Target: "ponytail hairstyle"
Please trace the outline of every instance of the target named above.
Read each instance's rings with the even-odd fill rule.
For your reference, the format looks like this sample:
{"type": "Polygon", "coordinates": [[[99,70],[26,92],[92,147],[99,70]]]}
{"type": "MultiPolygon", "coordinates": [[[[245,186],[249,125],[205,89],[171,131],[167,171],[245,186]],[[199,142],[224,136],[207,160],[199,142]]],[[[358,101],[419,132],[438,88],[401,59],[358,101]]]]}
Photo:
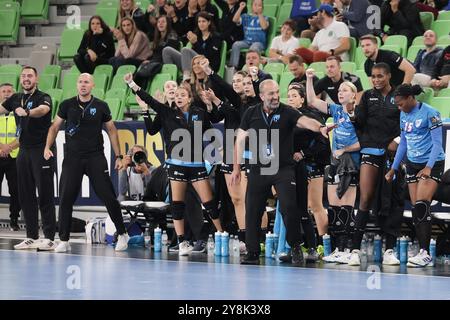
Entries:
{"type": "Polygon", "coordinates": [[[348,102],[354,105],[356,102],[356,96],[358,91],[356,87],[352,82],[348,81],[344,81],[341,85],[344,85],[351,89],[351,90],[354,94],[354,97],[348,102]]]}
{"type": "Polygon", "coordinates": [[[401,85],[397,87],[394,93],[394,96],[400,96],[405,98],[410,96],[414,97],[422,93],[423,91],[422,87],[420,85],[402,84],[401,85]]]}

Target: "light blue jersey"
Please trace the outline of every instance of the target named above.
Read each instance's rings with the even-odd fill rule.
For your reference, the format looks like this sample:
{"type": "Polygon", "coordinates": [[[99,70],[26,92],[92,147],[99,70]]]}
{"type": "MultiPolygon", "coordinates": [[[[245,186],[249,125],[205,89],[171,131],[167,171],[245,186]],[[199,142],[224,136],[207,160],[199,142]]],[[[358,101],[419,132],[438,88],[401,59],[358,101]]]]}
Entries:
{"type": "MultiPolygon", "coordinates": [[[[246,14],[242,14],[241,18],[244,32],[244,40],[253,43],[258,42],[262,43],[265,48],[266,46],[266,35],[267,37],[266,31],[261,27],[258,16],[246,14]]],[[[269,23],[267,16],[263,18],[269,23]]]]}
{"type": "MultiPolygon", "coordinates": [[[[333,130],[332,149],[333,151],[341,149],[345,147],[350,146],[358,142],[358,140],[355,128],[350,119],[348,113],[344,112],[342,105],[330,104],[328,108],[328,112],[333,118],[334,123],[339,126],[333,130]]],[[[356,152],[351,152],[352,157],[355,164],[359,166],[360,160],[360,155],[359,151],[354,151],[356,152]]]]}
{"type": "MultiPolygon", "coordinates": [[[[432,141],[431,132],[432,130],[442,126],[442,120],[439,112],[428,105],[424,103],[420,103],[409,113],[401,112],[400,119],[400,128],[404,134],[407,142],[407,157],[410,162],[417,163],[423,163],[427,162],[430,156],[433,145],[432,141]]],[[[440,161],[445,159],[445,155],[442,146],[435,160],[440,161]]]]}

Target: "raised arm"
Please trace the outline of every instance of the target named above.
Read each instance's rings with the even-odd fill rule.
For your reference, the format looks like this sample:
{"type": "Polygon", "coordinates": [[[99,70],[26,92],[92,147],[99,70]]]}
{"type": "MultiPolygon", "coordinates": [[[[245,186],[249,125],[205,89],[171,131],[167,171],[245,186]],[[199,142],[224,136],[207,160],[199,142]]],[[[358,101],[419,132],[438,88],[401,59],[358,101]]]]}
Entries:
{"type": "Polygon", "coordinates": [[[317,109],[321,112],[327,114],[328,114],[328,104],[324,101],[320,99],[316,96],[313,84],[314,73],[314,69],[308,69],[306,72],[307,79],[306,86],[308,105],[313,107],[317,109]]]}
{"type": "Polygon", "coordinates": [[[141,99],[154,110],[156,111],[154,112],[160,113],[163,109],[168,107],[166,105],[161,103],[155,99],[141,88],[133,81],[133,77],[131,73],[129,73],[124,76],[124,80],[131,89],[134,94],[138,95],[140,99],[141,99]]]}

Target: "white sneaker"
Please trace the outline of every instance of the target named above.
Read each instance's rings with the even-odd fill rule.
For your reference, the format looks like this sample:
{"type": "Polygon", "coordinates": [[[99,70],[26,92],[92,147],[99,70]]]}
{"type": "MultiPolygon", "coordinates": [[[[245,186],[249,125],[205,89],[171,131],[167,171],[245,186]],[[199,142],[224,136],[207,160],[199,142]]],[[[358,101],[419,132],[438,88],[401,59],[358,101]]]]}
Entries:
{"type": "Polygon", "coordinates": [[[410,257],[408,260],[407,266],[410,267],[424,267],[428,265],[432,262],[432,258],[431,257],[426,250],[422,249],[420,249],[419,253],[415,256],[414,257],[410,257]]]}
{"type": "Polygon", "coordinates": [[[322,258],[323,261],[329,263],[333,263],[337,262],[337,260],[343,253],[338,250],[338,248],[336,248],[334,252],[333,252],[329,255],[322,258]]]}
{"type": "Polygon", "coordinates": [[[190,254],[192,252],[193,248],[188,241],[187,242],[186,240],[181,243],[180,243],[179,247],[179,251],[178,252],[179,256],[186,256],[190,254]]]}
{"type": "Polygon", "coordinates": [[[66,252],[71,250],[71,247],[68,241],[60,241],[59,243],[54,250],[55,252],[60,253],[66,252]]]}
{"type": "Polygon", "coordinates": [[[245,242],[241,241],[239,243],[239,247],[240,255],[246,255],[247,253],[246,246],[245,242]]]}
{"type": "Polygon", "coordinates": [[[56,244],[53,240],[48,239],[44,239],[42,240],[41,240],[38,246],[38,250],[43,251],[50,251],[55,249],[57,245],[56,244]]]}
{"type": "Polygon", "coordinates": [[[29,239],[25,239],[20,243],[16,245],[14,245],[14,249],[17,250],[36,249],[39,247],[40,242],[39,240],[29,239]]]}
{"type": "Polygon", "coordinates": [[[360,266],[361,262],[360,255],[360,250],[355,249],[353,250],[352,251],[350,257],[348,261],[348,265],[351,266],[360,266]]]}
{"type": "Polygon", "coordinates": [[[400,265],[400,262],[396,257],[393,250],[391,249],[389,249],[384,252],[382,264],[385,265],[392,265],[390,266],[396,265],[400,265]]]}
{"type": "Polygon", "coordinates": [[[347,249],[343,252],[340,252],[340,254],[336,259],[336,263],[343,264],[348,264],[349,261],[351,256],[351,253],[349,249],[347,249]]]}
{"type": "Polygon", "coordinates": [[[116,244],[115,251],[125,251],[128,247],[129,235],[126,233],[123,234],[118,236],[118,240],[116,244]]]}

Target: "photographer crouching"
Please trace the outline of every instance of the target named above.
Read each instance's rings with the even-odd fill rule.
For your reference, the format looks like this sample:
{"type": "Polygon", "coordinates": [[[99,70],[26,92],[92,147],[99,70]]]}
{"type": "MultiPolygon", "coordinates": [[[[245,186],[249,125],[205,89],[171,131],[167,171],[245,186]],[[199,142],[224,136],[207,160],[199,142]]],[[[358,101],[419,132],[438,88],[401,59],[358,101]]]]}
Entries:
{"type": "Polygon", "coordinates": [[[118,201],[130,200],[143,200],[146,187],[150,181],[152,172],[155,168],[148,161],[146,149],[140,145],[134,145],[125,157],[123,162],[124,168],[119,173],[119,182],[118,186],[119,192],[118,201]]]}

